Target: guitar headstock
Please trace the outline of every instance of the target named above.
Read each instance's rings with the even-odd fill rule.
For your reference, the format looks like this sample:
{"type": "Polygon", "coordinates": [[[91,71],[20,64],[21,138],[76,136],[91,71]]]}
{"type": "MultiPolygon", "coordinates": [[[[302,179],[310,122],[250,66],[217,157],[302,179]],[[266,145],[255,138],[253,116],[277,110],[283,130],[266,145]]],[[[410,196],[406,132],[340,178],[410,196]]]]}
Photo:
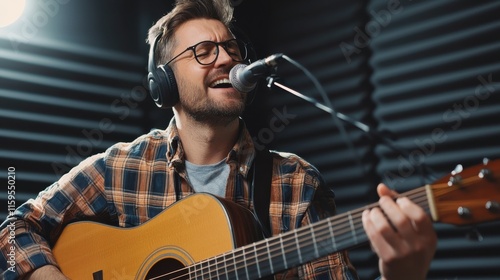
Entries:
{"type": "Polygon", "coordinates": [[[489,221],[500,220],[500,160],[490,161],[485,159],[482,163],[463,170],[460,165],[449,175],[444,177],[427,187],[428,194],[431,201],[430,207],[433,218],[436,222],[440,222],[457,225],[465,225],[476,224],[489,221]]]}

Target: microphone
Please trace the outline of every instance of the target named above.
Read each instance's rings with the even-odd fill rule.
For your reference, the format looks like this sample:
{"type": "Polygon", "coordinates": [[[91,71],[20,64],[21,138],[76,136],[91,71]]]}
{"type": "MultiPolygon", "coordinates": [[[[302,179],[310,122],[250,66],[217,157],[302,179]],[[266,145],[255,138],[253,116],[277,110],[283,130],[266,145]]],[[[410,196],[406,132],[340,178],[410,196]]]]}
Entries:
{"type": "Polygon", "coordinates": [[[282,59],[283,53],[278,53],[259,60],[249,65],[242,64],[238,64],[233,67],[230,71],[229,78],[231,83],[234,88],[240,92],[247,93],[251,91],[255,88],[260,77],[269,73],[269,70],[277,65],[278,60],[282,59]]]}

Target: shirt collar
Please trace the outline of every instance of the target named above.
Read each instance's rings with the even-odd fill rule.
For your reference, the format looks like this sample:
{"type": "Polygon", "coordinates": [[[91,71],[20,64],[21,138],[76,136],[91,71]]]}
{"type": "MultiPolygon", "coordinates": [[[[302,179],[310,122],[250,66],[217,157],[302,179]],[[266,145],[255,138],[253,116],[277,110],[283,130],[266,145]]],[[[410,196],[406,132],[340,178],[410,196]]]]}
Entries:
{"type": "MultiPolygon", "coordinates": [[[[244,122],[240,117],[239,126],[239,135],[235,144],[226,157],[226,162],[229,164],[236,164],[238,168],[238,172],[246,178],[255,155],[254,144],[244,122]]],[[[167,137],[168,147],[166,154],[166,157],[170,167],[172,166],[179,172],[184,169],[185,154],[179,135],[177,127],[175,122],[175,118],[172,118],[169,125],[165,131],[167,137]]]]}

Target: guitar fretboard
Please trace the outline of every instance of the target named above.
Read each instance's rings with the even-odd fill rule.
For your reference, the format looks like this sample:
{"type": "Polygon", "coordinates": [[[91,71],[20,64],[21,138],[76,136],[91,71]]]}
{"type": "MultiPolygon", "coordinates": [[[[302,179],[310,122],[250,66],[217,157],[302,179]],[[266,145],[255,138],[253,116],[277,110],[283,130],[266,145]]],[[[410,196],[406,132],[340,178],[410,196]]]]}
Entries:
{"type": "MultiPolygon", "coordinates": [[[[234,250],[197,263],[165,276],[170,279],[256,279],[268,276],[327,255],[331,253],[354,247],[366,243],[368,239],[362,224],[362,213],[366,209],[377,207],[378,202],[364,207],[328,218],[310,225],[238,248],[234,250]],[[179,276],[171,278],[174,273],[179,276]]],[[[429,206],[425,187],[421,187],[399,195],[406,196],[429,213],[429,206]]]]}

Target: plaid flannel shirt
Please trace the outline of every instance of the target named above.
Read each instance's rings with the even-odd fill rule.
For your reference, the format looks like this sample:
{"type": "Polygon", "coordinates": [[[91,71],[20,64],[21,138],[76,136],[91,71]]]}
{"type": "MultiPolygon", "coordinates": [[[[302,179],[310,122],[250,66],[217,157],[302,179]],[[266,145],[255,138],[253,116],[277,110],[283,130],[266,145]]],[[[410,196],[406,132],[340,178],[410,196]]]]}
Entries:
{"type": "MultiPolygon", "coordinates": [[[[144,223],[175,202],[195,192],[186,179],[186,172],[184,166],[184,152],[174,120],[166,130],[155,130],[138,138],[134,142],[116,144],[103,153],[87,158],[56,182],[40,193],[36,199],[31,199],[19,207],[0,227],[0,266],[4,279],[16,279],[39,267],[49,264],[58,265],[50,250],[66,225],[75,221],[90,220],[121,227],[131,227],[144,223]],[[15,244],[8,244],[9,224],[15,228],[15,244]],[[11,246],[15,246],[15,266],[9,265],[11,246]]],[[[269,214],[274,235],[311,223],[334,213],[335,205],[332,192],[324,190],[322,177],[314,167],[294,154],[273,152],[273,168],[269,214]]],[[[239,139],[227,156],[226,161],[230,168],[226,189],[226,197],[249,209],[253,209],[249,180],[249,171],[255,152],[252,140],[242,120],[239,139]]],[[[356,279],[357,275],[347,256],[347,252],[343,251],[324,257],[277,275],[275,279],[356,279]]]]}

